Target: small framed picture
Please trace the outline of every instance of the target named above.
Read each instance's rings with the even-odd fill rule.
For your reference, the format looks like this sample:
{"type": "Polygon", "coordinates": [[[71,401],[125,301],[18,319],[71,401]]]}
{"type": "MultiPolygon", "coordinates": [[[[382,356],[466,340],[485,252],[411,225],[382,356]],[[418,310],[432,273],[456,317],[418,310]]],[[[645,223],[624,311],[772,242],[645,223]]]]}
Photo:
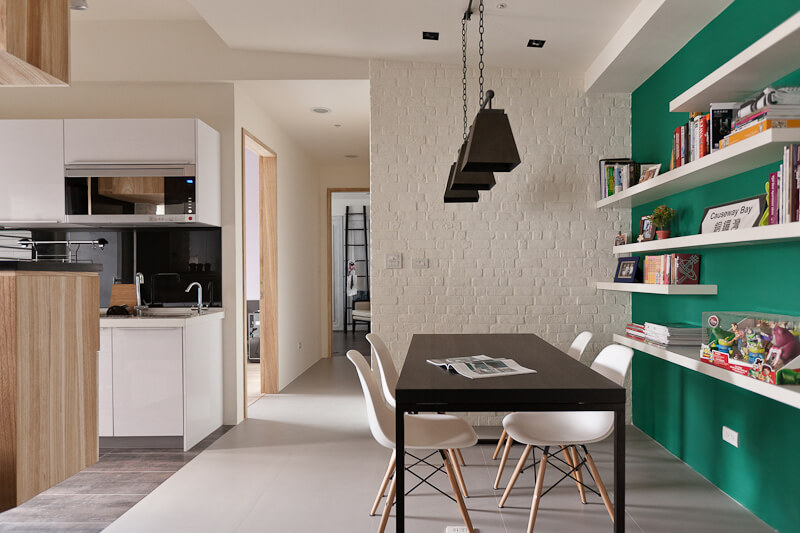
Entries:
{"type": "Polygon", "coordinates": [[[654,240],[655,236],[655,230],[652,224],[651,217],[650,215],[641,217],[640,221],[639,232],[639,241],[649,241],[654,240]]]}
{"type": "Polygon", "coordinates": [[[661,166],[660,162],[657,164],[641,164],[640,171],[640,178],[639,183],[642,183],[652,179],[658,176],[661,166]]]}
{"type": "Polygon", "coordinates": [[[627,234],[620,231],[616,237],[615,236],[614,246],[621,246],[627,244],[627,234]]]}
{"type": "Polygon", "coordinates": [[[618,259],[618,264],[615,275],[614,282],[621,283],[632,283],[637,281],[640,277],[639,267],[640,259],[639,257],[623,257],[618,259]]]}

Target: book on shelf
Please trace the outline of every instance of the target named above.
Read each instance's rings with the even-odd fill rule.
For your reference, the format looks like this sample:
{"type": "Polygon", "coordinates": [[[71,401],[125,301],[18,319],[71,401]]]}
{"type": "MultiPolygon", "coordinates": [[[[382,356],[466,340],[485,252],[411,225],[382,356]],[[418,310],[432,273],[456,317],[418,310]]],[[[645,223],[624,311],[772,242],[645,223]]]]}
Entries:
{"type": "Polygon", "coordinates": [[[766,188],[767,192],[768,212],[762,222],[770,225],[787,223],[800,221],[800,144],[791,144],[784,147],[782,162],[777,172],[770,173],[766,188]]]}
{"type": "Polygon", "coordinates": [[[703,332],[703,328],[683,323],[675,323],[661,324],[645,322],[644,329],[645,339],[650,342],[668,346],[699,346],[704,341],[703,332]]]}
{"type": "Polygon", "coordinates": [[[754,123],[734,133],[731,133],[720,141],[720,148],[724,148],[745,140],[765,131],[771,129],[796,128],[800,128],[800,118],[790,119],[773,119],[765,118],[754,123]]]}
{"type": "Polygon", "coordinates": [[[733,126],[734,118],[738,112],[740,105],[739,103],[713,103],[710,105],[709,134],[709,144],[710,148],[709,152],[712,153],[720,149],[720,141],[729,134],[733,126]]]}
{"type": "Polygon", "coordinates": [[[633,323],[629,323],[626,327],[626,336],[637,340],[644,341],[646,338],[645,334],[644,325],[633,323]]]}
{"type": "Polygon", "coordinates": [[[772,106],[800,106],[800,87],[793,86],[775,89],[770,87],[765,88],[758,96],[742,104],[738,111],[738,117],[741,118],[758,111],[758,110],[772,106]]]}
{"type": "Polygon", "coordinates": [[[665,255],[653,256],[646,256],[644,264],[644,283],[649,284],[665,284],[680,285],[699,284],[700,260],[700,256],[696,254],[682,254],[674,253],[665,255]]]}
{"type": "Polygon", "coordinates": [[[601,193],[601,198],[606,198],[614,194],[625,190],[639,183],[640,165],[629,158],[614,158],[612,159],[601,159],[599,162],[601,193]]]}

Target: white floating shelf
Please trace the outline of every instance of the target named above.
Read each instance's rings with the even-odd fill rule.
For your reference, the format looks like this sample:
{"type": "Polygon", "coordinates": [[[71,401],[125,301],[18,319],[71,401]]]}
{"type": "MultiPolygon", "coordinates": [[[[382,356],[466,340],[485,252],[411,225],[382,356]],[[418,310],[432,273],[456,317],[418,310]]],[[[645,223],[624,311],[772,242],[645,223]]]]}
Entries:
{"type": "Polygon", "coordinates": [[[614,255],[686,249],[726,247],[748,244],[765,244],[774,241],[783,241],[800,240],[800,222],[789,223],[714,233],[694,235],[615,246],[613,250],[614,255]]]}
{"type": "Polygon", "coordinates": [[[799,67],[797,53],[800,48],[800,12],[798,12],[669,103],[671,112],[690,112],[694,111],[707,112],[712,102],[740,102],[777,80],[793,72],[799,67]]]}
{"type": "MultiPolygon", "coordinates": [[[[597,208],[609,206],[618,207],[632,207],[648,203],[663,197],[693,189],[714,182],[781,160],[785,143],[800,143],[800,128],[787,128],[785,129],[770,129],[752,137],[660,175],[646,182],[636,185],[597,202],[597,208]]],[[[764,182],[769,178],[765,174],[764,182]]]]}
{"type": "Polygon", "coordinates": [[[609,290],[616,291],[668,295],[716,295],[718,291],[717,285],[703,285],[699,284],[689,285],[673,285],[659,284],[629,283],[599,282],[595,286],[600,290],[609,290]]]}
{"type": "Polygon", "coordinates": [[[800,385],[772,385],[711,365],[700,360],[700,347],[683,346],[666,348],[636,340],[623,335],[613,334],[613,341],[618,343],[678,365],[728,383],[793,407],[800,408],[800,385]]]}

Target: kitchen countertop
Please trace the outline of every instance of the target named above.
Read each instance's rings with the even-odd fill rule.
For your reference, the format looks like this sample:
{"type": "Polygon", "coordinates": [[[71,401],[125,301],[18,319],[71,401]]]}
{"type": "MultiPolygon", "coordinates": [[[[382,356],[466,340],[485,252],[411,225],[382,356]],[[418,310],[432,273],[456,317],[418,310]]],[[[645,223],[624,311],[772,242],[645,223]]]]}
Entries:
{"type": "Polygon", "coordinates": [[[101,272],[104,265],[97,263],[72,263],[52,262],[38,261],[40,262],[26,261],[20,261],[0,260],[0,271],[45,271],[68,272],[101,272]]]}
{"type": "Polygon", "coordinates": [[[223,308],[212,308],[205,310],[200,316],[195,313],[191,316],[173,316],[181,312],[190,313],[190,308],[156,308],[151,310],[155,315],[141,317],[133,316],[105,316],[105,309],[101,309],[100,316],[100,327],[125,328],[165,328],[186,327],[189,323],[193,324],[214,320],[221,320],[226,315],[223,308]]]}

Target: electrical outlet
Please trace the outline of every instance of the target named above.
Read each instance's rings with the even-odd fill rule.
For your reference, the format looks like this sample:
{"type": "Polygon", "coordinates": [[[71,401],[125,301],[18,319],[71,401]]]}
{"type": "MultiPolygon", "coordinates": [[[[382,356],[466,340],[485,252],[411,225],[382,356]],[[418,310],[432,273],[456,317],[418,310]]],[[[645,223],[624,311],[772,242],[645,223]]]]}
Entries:
{"type": "Polygon", "coordinates": [[[302,342],[300,341],[299,340],[297,344],[297,348],[298,350],[302,349],[302,342]]]}
{"type": "Polygon", "coordinates": [[[386,254],[386,263],[385,268],[390,269],[402,269],[402,253],[393,253],[391,254],[386,254]]]}
{"type": "Polygon", "coordinates": [[[739,436],[737,432],[723,425],[722,430],[722,439],[733,446],[738,448],[738,438],[739,436]]]}
{"type": "Polygon", "coordinates": [[[428,268],[428,260],[425,258],[414,258],[412,261],[412,268],[417,269],[423,269],[428,268]]]}

